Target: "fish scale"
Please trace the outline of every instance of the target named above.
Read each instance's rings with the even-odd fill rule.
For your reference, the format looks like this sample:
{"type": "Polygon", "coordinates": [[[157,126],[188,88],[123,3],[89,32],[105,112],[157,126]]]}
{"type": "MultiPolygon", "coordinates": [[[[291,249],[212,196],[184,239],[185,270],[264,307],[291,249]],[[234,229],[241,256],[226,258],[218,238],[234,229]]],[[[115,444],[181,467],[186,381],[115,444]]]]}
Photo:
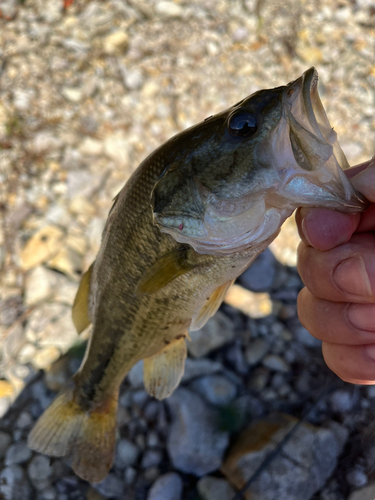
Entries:
{"type": "Polygon", "coordinates": [[[81,367],[73,377],[71,386],[62,392],[40,418],[29,436],[29,446],[37,451],[54,456],[72,455],[72,469],[85,480],[97,482],[104,478],[112,465],[114,456],[117,403],[120,384],[133,365],[143,358],[145,389],[159,400],[168,397],[178,385],[184,372],[188,331],[198,329],[217,311],[229,286],[276,237],[283,222],[298,207],[323,207],[356,213],[366,207],[365,200],[354,190],[341,169],[348,165],[325,113],[317,92],[317,74],[313,67],[298,79],[285,86],[257,92],[228,109],[177,135],[155,151],[141,164],[115,199],[104,228],[101,247],[95,261],[82,278],[73,307],[73,321],[79,333],[92,323],[91,335],[81,367]]]}

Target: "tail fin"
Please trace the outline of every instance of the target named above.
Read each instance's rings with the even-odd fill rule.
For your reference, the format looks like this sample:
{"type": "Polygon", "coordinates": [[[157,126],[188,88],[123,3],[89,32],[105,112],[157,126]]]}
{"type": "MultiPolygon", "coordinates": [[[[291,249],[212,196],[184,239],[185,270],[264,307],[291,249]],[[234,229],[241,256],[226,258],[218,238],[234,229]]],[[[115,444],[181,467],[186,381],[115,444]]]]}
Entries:
{"type": "Polygon", "coordinates": [[[116,418],[117,410],[117,397],[112,397],[99,407],[86,412],[81,406],[74,401],[72,391],[61,393],[39,419],[29,436],[28,443],[29,447],[43,454],[54,456],[60,456],[71,455],[73,460],[72,467],[77,475],[90,482],[99,482],[106,476],[113,463],[115,448],[116,418]]]}

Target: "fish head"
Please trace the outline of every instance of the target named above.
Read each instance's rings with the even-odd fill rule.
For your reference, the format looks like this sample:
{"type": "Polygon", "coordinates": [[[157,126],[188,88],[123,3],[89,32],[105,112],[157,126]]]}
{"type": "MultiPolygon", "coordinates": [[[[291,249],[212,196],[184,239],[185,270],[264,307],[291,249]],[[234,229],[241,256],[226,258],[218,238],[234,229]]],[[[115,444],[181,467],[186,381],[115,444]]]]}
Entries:
{"type": "Polygon", "coordinates": [[[179,242],[189,244],[199,253],[225,255],[253,247],[259,247],[277,233],[283,222],[297,207],[319,207],[354,213],[366,209],[366,200],[356,192],[342,170],[349,166],[338,142],[336,132],[332,129],[318,94],[318,76],[315,68],[310,68],[301,77],[285,86],[256,92],[227,110],[214,116],[178,135],[167,143],[168,165],[153,190],[152,201],[155,225],[179,242]]]}

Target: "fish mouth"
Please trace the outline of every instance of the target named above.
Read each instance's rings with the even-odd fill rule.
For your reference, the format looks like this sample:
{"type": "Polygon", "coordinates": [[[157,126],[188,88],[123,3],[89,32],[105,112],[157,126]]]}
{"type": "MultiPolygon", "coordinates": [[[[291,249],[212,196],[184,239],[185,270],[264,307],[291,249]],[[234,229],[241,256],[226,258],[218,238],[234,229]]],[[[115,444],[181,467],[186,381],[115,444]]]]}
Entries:
{"type": "Polygon", "coordinates": [[[289,172],[289,178],[285,180],[284,191],[294,193],[299,206],[317,206],[352,212],[363,211],[369,203],[360,192],[356,192],[343,171],[350,166],[340,146],[336,134],[329,121],[318,92],[318,71],[312,66],[296,80],[288,84],[285,89],[283,99],[283,109],[290,128],[289,136],[293,154],[299,169],[289,172]],[[315,196],[316,203],[312,202],[315,196]]]}

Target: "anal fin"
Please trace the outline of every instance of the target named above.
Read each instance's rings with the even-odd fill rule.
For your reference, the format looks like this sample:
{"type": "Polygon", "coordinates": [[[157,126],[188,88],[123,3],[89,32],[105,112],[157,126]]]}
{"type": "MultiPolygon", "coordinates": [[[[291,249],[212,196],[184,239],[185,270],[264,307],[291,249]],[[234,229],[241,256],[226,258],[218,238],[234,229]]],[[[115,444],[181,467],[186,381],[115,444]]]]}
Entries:
{"type": "Polygon", "coordinates": [[[83,275],[77,292],[75,298],[73,305],[72,312],[72,319],[78,333],[80,333],[86,329],[91,323],[89,318],[88,311],[88,297],[89,293],[91,276],[92,273],[93,263],[83,275]]]}
{"type": "Polygon", "coordinates": [[[190,327],[190,331],[198,330],[203,327],[210,317],[211,317],[216,313],[220,306],[228,289],[233,284],[234,280],[226,283],[214,291],[208,299],[195,317],[193,317],[192,323],[190,327]]]}
{"type": "Polygon", "coordinates": [[[173,341],[169,344],[161,351],[154,355],[144,359],[143,371],[145,388],[149,394],[160,400],[170,396],[179,383],[184,372],[185,362],[187,354],[185,336],[173,341]]]}

